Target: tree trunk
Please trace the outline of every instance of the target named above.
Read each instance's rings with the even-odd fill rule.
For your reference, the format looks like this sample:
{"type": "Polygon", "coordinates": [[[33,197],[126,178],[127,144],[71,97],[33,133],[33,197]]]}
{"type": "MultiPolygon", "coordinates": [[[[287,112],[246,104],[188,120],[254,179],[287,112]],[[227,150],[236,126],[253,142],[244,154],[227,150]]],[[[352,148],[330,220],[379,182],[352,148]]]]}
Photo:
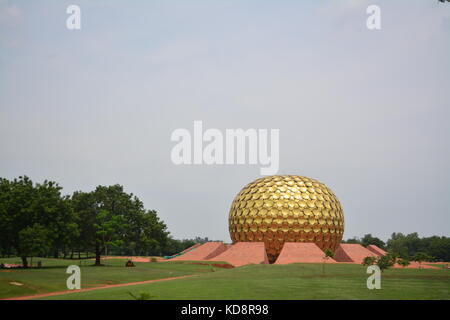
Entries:
{"type": "Polygon", "coordinates": [[[101,251],[99,246],[96,246],[95,251],[95,266],[101,266],[101,251]]]}
{"type": "Polygon", "coordinates": [[[28,265],[27,257],[21,257],[22,261],[22,264],[25,269],[26,267],[27,269],[28,265]]]}

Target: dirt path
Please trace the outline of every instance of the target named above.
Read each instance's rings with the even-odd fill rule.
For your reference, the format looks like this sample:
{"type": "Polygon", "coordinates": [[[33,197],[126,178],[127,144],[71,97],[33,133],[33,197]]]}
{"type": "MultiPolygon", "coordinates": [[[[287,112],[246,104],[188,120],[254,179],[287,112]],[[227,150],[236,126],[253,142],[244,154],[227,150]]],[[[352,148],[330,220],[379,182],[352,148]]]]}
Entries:
{"type": "Polygon", "coordinates": [[[131,286],[140,284],[144,284],[158,282],[167,281],[191,277],[196,275],[187,275],[183,276],[167,278],[152,280],[143,281],[127,283],[117,284],[113,285],[109,285],[98,287],[89,288],[77,290],[69,290],[52,292],[48,293],[23,296],[0,299],[1,300],[26,300],[46,297],[53,296],[75,293],[80,292],[84,292],[103,289],[118,287],[131,286]]]}

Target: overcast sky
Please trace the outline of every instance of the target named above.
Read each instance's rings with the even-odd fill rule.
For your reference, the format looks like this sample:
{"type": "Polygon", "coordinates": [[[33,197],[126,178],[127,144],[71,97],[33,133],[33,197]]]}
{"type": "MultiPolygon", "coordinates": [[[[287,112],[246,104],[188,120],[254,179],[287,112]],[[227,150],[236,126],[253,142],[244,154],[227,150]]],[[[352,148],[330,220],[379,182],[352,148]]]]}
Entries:
{"type": "Polygon", "coordinates": [[[420,236],[449,235],[450,221],[450,5],[433,0],[375,1],[263,1],[259,0],[209,1],[106,1],[10,1],[0,0],[0,177],[11,178],[28,174],[36,183],[49,178],[63,185],[65,195],[77,190],[91,191],[98,185],[120,184],[143,200],[147,208],[157,210],[175,238],[200,236],[229,241],[227,218],[231,201],[244,185],[260,176],[260,165],[175,166],[171,161],[171,133],[178,128],[193,130],[193,120],[202,120],[204,128],[232,129],[247,128],[280,129],[280,174],[294,174],[315,178],[328,185],[340,199],[345,213],[345,239],[370,233],[385,239],[393,232],[419,232],[420,236]],[[366,26],[366,8],[371,3],[381,7],[382,30],[370,32],[366,26]],[[68,30],[66,9],[72,3],[81,7],[81,30],[68,30]]]}

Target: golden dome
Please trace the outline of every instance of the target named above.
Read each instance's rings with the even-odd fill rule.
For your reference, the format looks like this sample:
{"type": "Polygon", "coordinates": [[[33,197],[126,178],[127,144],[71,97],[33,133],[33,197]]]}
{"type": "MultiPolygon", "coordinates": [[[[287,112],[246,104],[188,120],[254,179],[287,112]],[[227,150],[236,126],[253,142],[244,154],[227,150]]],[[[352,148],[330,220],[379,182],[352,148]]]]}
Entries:
{"type": "Polygon", "coordinates": [[[314,179],[292,175],[277,175],[260,178],[248,184],[237,194],[231,205],[229,216],[229,228],[231,239],[235,242],[265,242],[266,249],[269,260],[272,264],[276,260],[285,242],[315,242],[322,250],[329,249],[334,252],[342,239],[344,228],[344,215],[339,201],[332,191],[324,184],[314,179]]]}

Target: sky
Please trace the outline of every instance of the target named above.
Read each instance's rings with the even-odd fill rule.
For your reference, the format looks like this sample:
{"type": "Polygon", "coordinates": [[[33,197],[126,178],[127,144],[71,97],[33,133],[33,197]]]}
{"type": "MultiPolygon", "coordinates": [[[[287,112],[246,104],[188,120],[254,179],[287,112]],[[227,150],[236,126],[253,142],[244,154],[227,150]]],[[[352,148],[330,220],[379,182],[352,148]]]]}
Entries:
{"type": "Polygon", "coordinates": [[[260,177],[260,165],[174,165],[170,156],[175,143],[170,139],[173,131],[182,127],[192,131],[195,119],[202,121],[204,129],[280,129],[280,174],[301,175],[319,180],[331,188],[340,200],[345,214],[345,239],[370,233],[385,240],[394,232],[418,232],[420,236],[450,236],[450,89],[450,4],[435,0],[359,1],[354,0],[292,1],[233,0],[227,1],[148,1],[128,0],[14,1],[0,0],[0,176],[9,179],[26,174],[37,183],[47,179],[58,181],[66,195],[78,190],[91,191],[98,185],[119,184],[140,198],[148,209],[156,209],[175,238],[207,237],[228,242],[228,212],[233,199],[243,186],[260,177]],[[373,3],[381,8],[381,30],[368,30],[366,8],[373,3]],[[66,29],[67,7],[74,4],[81,8],[81,30],[66,29]]]}

